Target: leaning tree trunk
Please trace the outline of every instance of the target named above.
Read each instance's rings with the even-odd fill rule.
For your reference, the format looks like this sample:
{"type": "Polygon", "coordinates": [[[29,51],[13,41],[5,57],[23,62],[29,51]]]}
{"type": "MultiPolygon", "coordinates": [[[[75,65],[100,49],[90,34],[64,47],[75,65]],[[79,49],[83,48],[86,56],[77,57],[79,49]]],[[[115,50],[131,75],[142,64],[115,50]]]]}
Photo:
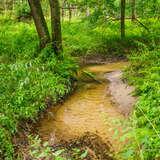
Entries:
{"type": "Polygon", "coordinates": [[[46,44],[50,42],[50,38],[48,29],[47,24],[44,17],[42,9],[40,2],[40,0],[28,0],[31,10],[34,21],[36,28],[40,41],[40,47],[41,49],[45,48],[46,44]]]}
{"type": "Polygon", "coordinates": [[[60,54],[62,51],[62,38],[61,27],[60,12],[59,0],[50,0],[51,15],[51,19],[52,35],[52,42],[54,50],[56,54],[60,54]]]}
{"type": "Polygon", "coordinates": [[[125,38],[125,0],[121,0],[121,37],[122,39],[125,38]]]}
{"type": "Polygon", "coordinates": [[[136,18],[136,9],[135,4],[136,6],[135,1],[136,0],[131,0],[132,12],[132,20],[133,22],[136,18]]]}

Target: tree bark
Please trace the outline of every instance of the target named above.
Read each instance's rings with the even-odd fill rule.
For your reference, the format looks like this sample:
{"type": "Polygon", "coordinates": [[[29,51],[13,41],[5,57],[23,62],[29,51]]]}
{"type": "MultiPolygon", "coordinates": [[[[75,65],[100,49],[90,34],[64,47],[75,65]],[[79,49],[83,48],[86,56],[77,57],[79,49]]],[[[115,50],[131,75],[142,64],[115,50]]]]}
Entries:
{"type": "Polygon", "coordinates": [[[136,13],[135,0],[131,0],[132,12],[132,20],[133,22],[136,18],[136,13]]]}
{"type": "Polygon", "coordinates": [[[62,3],[61,9],[62,17],[61,15],[62,18],[62,22],[64,20],[65,14],[65,10],[66,0],[63,0],[62,3]]]}
{"type": "Polygon", "coordinates": [[[69,22],[71,22],[72,16],[72,8],[71,4],[67,5],[70,7],[68,8],[69,14],[69,22]]]}
{"type": "Polygon", "coordinates": [[[122,39],[125,38],[125,0],[121,0],[121,37],[122,39]]]}
{"type": "Polygon", "coordinates": [[[31,8],[31,10],[33,18],[36,28],[40,41],[40,47],[41,49],[45,48],[46,44],[50,42],[50,37],[46,21],[45,20],[42,9],[40,2],[40,0],[28,0],[30,8],[31,8]]]}
{"type": "Polygon", "coordinates": [[[61,27],[60,12],[59,0],[49,0],[50,4],[51,12],[51,20],[52,36],[52,43],[54,50],[56,54],[60,54],[62,51],[62,38],[61,27]]]}

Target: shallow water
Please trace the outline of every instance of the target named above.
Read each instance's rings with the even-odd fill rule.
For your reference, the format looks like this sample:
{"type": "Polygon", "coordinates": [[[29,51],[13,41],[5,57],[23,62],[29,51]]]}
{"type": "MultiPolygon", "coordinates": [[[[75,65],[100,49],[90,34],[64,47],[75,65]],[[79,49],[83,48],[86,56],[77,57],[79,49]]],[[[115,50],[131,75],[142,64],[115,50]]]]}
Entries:
{"type": "Polygon", "coordinates": [[[109,140],[113,147],[113,149],[118,151],[121,147],[121,143],[118,141],[119,137],[114,136],[115,129],[121,132],[122,128],[119,124],[117,125],[116,121],[120,121],[124,119],[123,115],[120,114],[117,109],[117,106],[111,102],[111,97],[108,92],[108,85],[109,83],[105,76],[105,73],[123,69],[128,64],[125,62],[121,62],[117,63],[109,63],[111,64],[89,66],[82,69],[95,73],[97,79],[102,81],[102,83],[98,83],[91,80],[85,80],[85,82],[80,82],[77,90],[62,104],[60,104],[49,109],[47,113],[40,121],[37,128],[39,134],[44,140],[48,140],[52,143],[57,143],[62,140],[68,140],[76,138],[81,136],[85,133],[88,132],[96,134],[102,138],[106,142],[109,140]]]}

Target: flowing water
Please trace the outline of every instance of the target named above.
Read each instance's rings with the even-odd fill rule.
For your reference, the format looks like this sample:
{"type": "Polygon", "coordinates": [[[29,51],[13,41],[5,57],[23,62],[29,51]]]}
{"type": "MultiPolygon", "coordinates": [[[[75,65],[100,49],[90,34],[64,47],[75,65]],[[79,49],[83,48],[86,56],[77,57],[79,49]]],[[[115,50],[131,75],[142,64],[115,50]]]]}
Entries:
{"type": "Polygon", "coordinates": [[[124,116],[119,112],[117,108],[118,106],[112,103],[111,96],[108,92],[109,82],[106,77],[106,73],[111,72],[118,70],[122,70],[128,64],[125,62],[119,62],[117,63],[113,63],[102,65],[89,66],[82,69],[84,70],[95,73],[97,78],[102,83],[99,83],[88,78],[82,78],[83,76],[79,79],[83,79],[83,82],[79,82],[79,85],[75,92],[62,104],[60,104],[49,109],[46,115],[41,119],[37,128],[39,135],[45,140],[49,140],[54,142],[52,143],[57,143],[62,140],[66,140],[75,139],[81,136],[87,132],[96,134],[102,138],[104,142],[109,140],[112,145],[114,150],[116,151],[120,150],[122,144],[121,144],[119,140],[119,136],[114,136],[117,129],[121,134],[122,126],[116,124],[116,122],[124,119],[124,116]]]}

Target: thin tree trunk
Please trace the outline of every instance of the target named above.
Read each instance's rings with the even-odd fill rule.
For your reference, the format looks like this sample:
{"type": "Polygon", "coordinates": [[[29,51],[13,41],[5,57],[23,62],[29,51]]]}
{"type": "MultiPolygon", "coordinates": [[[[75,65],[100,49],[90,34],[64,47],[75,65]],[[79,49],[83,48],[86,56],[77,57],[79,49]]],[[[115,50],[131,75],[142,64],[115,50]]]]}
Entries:
{"type": "Polygon", "coordinates": [[[62,51],[62,38],[61,27],[60,12],[59,0],[50,0],[51,15],[51,19],[52,35],[52,42],[54,50],[56,54],[60,54],[62,51]]]}
{"type": "Polygon", "coordinates": [[[136,18],[136,13],[135,0],[131,0],[132,12],[132,20],[133,22],[136,18]]]}
{"type": "Polygon", "coordinates": [[[64,10],[62,6],[61,10],[62,16],[62,21],[64,21],[64,10]]]}
{"type": "Polygon", "coordinates": [[[70,8],[72,8],[71,4],[67,5],[69,6],[68,11],[69,9],[69,22],[71,22],[72,16],[72,9],[70,8]]]}
{"type": "Polygon", "coordinates": [[[62,21],[64,21],[65,13],[65,8],[64,10],[66,1],[64,0],[62,2],[61,12],[62,14],[61,18],[62,16],[62,21]]]}
{"type": "Polygon", "coordinates": [[[5,18],[7,15],[7,0],[5,0],[4,3],[5,14],[5,18]]]}
{"type": "Polygon", "coordinates": [[[122,39],[125,38],[125,0],[121,0],[121,37],[122,39]]]}
{"type": "Polygon", "coordinates": [[[34,21],[36,28],[40,41],[40,47],[41,49],[45,48],[46,44],[50,42],[50,38],[48,29],[47,24],[44,17],[42,9],[40,2],[40,0],[28,0],[31,10],[34,21]]]}

